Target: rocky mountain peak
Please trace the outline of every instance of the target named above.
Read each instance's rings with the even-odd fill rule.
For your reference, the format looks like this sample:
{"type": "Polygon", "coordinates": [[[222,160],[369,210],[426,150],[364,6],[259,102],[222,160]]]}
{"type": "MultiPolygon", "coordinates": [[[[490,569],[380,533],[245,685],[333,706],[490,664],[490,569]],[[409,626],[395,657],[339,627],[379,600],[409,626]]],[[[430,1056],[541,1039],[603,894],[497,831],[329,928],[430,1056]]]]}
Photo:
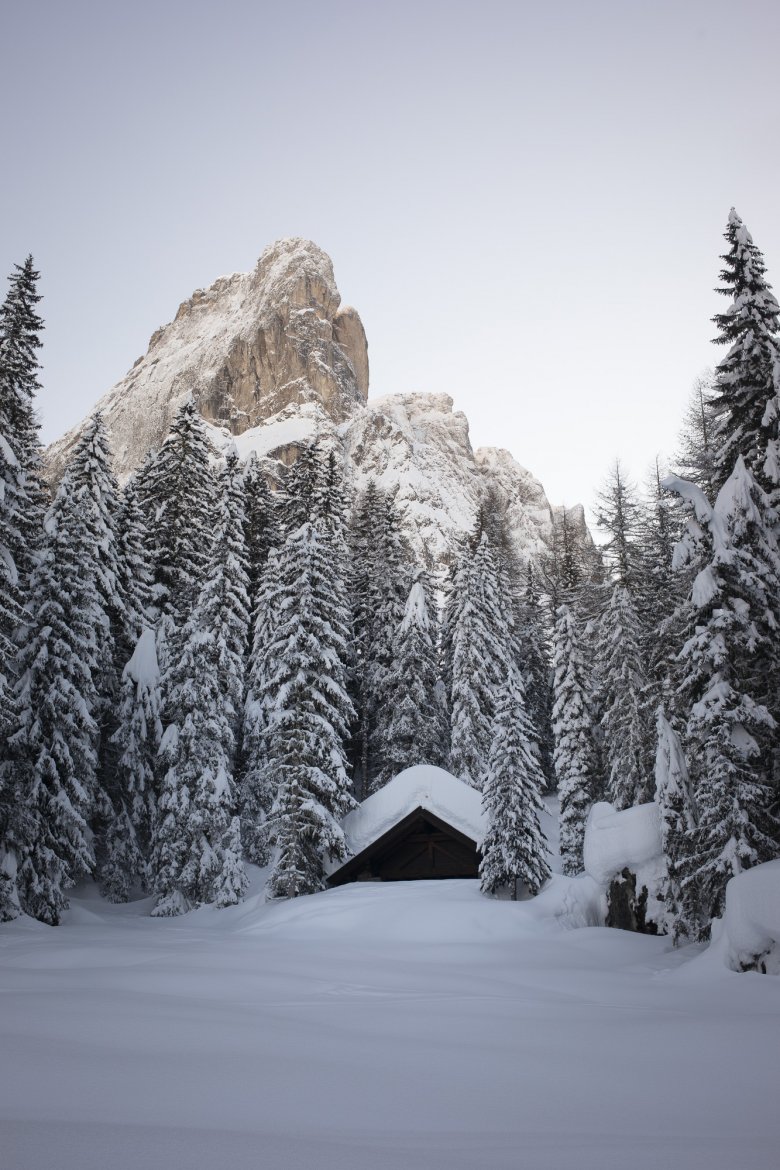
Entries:
{"type": "MultiPolygon", "coordinates": [[[[311,241],[289,237],[266,248],[252,272],[224,276],[182,302],[174,319],[153,334],[147,352],[96,406],[104,413],[119,477],[125,479],[151,449],[159,447],[182,400],[191,393],[206,422],[216,452],[236,446],[242,459],[254,454],[261,461],[271,482],[279,482],[304,443],[315,440],[341,454],[348,480],[358,489],[372,479],[393,492],[409,537],[430,564],[443,566],[473,524],[485,487],[493,484],[508,503],[508,522],[519,554],[528,560],[539,556],[552,542],[554,513],[538,480],[502,448],[472,449],[467,419],[447,394],[399,393],[368,400],[367,340],[357,310],[342,306],[330,258],[311,241]]],[[[51,478],[58,478],[84,423],[48,448],[47,462],[51,478]]],[[[583,539],[589,539],[582,517],[583,539]]]]}
{"type": "MultiPolygon", "coordinates": [[[[154,332],[147,352],[96,406],[104,412],[120,476],[128,474],[151,448],[159,446],[182,399],[191,392],[205,419],[238,435],[293,404],[318,403],[335,424],[343,421],[367,399],[369,371],[366,336],[357,310],[342,306],[330,259],[314,242],[288,237],[266,248],[252,272],[220,277],[209,288],[196,290],[179,308],[173,321],[154,332]]],[[[50,448],[48,463],[55,477],[83,428],[81,423],[50,448]]]]}

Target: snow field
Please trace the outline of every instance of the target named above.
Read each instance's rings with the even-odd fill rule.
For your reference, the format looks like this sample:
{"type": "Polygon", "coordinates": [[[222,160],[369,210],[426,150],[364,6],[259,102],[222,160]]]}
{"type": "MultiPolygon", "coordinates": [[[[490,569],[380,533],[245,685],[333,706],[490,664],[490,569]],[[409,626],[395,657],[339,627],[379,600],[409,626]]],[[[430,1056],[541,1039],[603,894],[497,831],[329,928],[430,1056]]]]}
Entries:
{"type": "Polygon", "coordinates": [[[208,1170],[223,1164],[234,1170],[475,1170],[592,1170],[713,1170],[774,1163],[780,1141],[776,1091],[780,1069],[780,981],[687,961],[695,951],[672,952],[667,940],[602,929],[562,929],[595,882],[557,877],[542,897],[522,904],[485,899],[472,881],[356,884],[283,903],[264,904],[258,870],[247,902],[223,912],[208,908],[175,920],[149,919],[150,901],[111,907],[85,886],[57,930],[23,919],[4,927],[0,940],[0,1114],[4,1170],[208,1170]]]}

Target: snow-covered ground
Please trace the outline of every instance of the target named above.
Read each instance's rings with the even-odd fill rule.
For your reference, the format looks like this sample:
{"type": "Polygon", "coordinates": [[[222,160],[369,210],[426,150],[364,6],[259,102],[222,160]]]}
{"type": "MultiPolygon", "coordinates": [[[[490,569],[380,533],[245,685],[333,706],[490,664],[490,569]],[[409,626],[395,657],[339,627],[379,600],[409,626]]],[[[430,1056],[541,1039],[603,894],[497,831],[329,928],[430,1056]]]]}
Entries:
{"type": "Polygon", "coordinates": [[[352,885],[289,903],[264,905],[260,894],[228,912],[205,909],[178,920],[151,920],[148,901],[112,908],[86,886],[57,930],[26,920],[0,927],[0,1162],[5,1170],[310,1170],[592,1170],[712,1170],[777,1165],[780,1152],[780,978],[731,972],[691,950],[672,953],[666,940],[595,928],[566,929],[560,905],[587,899],[589,877],[573,883],[556,876],[552,892],[525,904],[488,900],[471,881],[352,885]]]}

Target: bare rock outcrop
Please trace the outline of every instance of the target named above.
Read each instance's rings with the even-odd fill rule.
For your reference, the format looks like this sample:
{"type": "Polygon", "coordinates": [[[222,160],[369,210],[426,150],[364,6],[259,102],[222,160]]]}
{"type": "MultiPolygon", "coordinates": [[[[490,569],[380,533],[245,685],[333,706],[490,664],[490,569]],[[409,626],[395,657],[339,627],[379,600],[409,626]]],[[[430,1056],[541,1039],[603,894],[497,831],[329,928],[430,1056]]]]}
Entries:
{"type": "MultiPolygon", "coordinates": [[[[368,396],[368,360],[366,338],[357,310],[341,307],[330,258],[311,241],[294,238],[281,240],[265,250],[253,272],[222,277],[181,304],[174,320],[154,333],[148,351],[96,406],[104,413],[119,475],[127,476],[150,448],[159,446],[182,399],[191,392],[204,418],[238,435],[292,404],[319,403],[334,422],[344,421],[368,396]]],[[[47,460],[53,479],[57,477],[84,424],[79,425],[50,447],[47,460]]]]}
{"type": "MultiPolygon", "coordinates": [[[[325,448],[338,452],[352,486],[358,489],[372,479],[394,492],[409,538],[432,567],[443,567],[472,526],[486,485],[497,487],[508,506],[509,523],[519,556],[530,561],[551,545],[555,515],[540,483],[503,448],[472,449],[467,419],[447,394],[401,393],[368,400],[369,369],[366,336],[357,310],[341,306],[330,259],[311,241],[285,238],[265,250],[253,272],[223,277],[182,303],[173,321],[153,334],[148,351],[97,406],[104,414],[119,476],[123,480],[164,437],[183,398],[192,393],[218,450],[234,443],[243,458],[253,452],[262,460],[270,481],[278,484],[304,444],[316,437],[325,448]]],[[[52,480],[58,478],[84,423],[48,448],[47,463],[52,480]]],[[[588,540],[584,515],[574,517],[588,540]]]]}

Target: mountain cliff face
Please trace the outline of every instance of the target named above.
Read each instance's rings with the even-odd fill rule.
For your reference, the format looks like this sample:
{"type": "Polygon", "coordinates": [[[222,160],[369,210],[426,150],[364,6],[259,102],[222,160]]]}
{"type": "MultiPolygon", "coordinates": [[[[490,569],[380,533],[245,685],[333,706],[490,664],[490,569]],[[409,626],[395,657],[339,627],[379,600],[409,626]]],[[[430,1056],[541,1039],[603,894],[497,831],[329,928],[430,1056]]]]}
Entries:
{"type": "MultiPolygon", "coordinates": [[[[181,305],[174,320],[154,333],[147,352],[96,406],[104,413],[120,478],[125,478],[152,448],[158,447],[184,397],[192,392],[218,450],[234,440],[241,456],[256,452],[273,476],[294,457],[301,444],[315,438],[343,453],[347,474],[358,487],[373,477],[384,487],[394,487],[413,542],[437,564],[447,559],[456,538],[472,528],[480,493],[487,482],[496,484],[510,501],[510,522],[519,553],[532,558],[545,548],[552,536],[553,512],[540,483],[503,449],[470,447],[467,419],[446,394],[399,394],[368,400],[368,359],[365,333],[356,309],[341,306],[330,259],[312,242],[287,238],[266,249],[253,272],[220,278],[208,290],[199,290],[181,305]]],[[[83,427],[82,423],[50,447],[46,459],[53,479],[58,477],[83,427]]],[[[581,508],[572,511],[576,526],[586,532],[581,508]]]]}

